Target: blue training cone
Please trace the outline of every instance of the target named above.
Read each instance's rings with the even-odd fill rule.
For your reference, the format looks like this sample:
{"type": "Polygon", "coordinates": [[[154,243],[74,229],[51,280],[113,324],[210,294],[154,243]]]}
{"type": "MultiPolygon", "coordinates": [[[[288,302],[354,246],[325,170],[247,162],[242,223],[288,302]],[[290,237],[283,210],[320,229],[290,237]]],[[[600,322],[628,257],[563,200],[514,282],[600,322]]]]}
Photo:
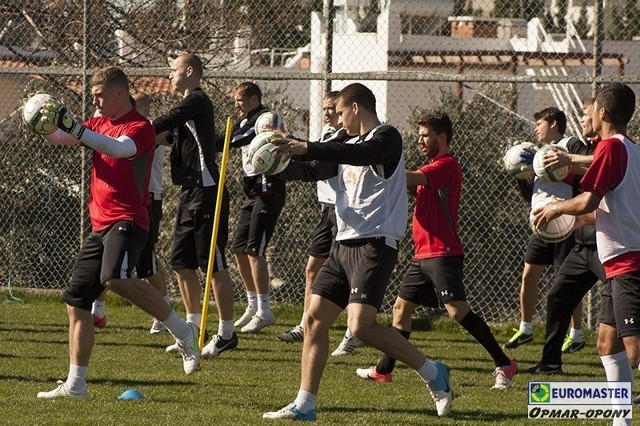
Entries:
{"type": "Polygon", "coordinates": [[[119,400],[139,400],[144,399],[144,395],[140,392],[137,390],[133,389],[129,389],[124,391],[121,395],[116,398],[119,400]]]}

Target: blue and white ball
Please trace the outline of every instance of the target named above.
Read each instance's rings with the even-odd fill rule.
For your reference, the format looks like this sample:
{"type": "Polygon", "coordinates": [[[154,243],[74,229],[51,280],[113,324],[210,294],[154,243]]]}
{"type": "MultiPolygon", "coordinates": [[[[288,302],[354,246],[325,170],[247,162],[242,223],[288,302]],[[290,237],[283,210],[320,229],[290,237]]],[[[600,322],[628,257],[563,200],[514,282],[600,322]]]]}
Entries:
{"type": "Polygon", "coordinates": [[[255,134],[258,135],[265,132],[279,130],[284,132],[284,122],[280,114],[272,111],[268,111],[261,114],[256,121],[254,128],[255,134]]]}

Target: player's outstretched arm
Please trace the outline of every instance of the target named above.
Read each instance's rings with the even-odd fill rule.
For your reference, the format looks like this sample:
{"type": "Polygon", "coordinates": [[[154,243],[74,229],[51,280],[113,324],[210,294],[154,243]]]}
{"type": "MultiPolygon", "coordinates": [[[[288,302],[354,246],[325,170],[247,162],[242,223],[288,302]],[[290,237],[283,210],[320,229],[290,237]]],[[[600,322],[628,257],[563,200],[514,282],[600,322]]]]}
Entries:
{"type": "Polygon", "coordinates": [[[61,144],[74,144],[70,139],[74,139],[97,151],[106,154],[115,158],[126,158],[134,156],[137,152],[137,148],[133,140],[126,136],[121,136],[116,139],[90,130],[74,119],[65,105],[55,99],[43,105],[41,110],[43,123],[49,124],[58,127],[58,131],[44,137],[52,143],[61,144]],[[67,136],[62,135],[61,132],[66,134],[67,136]]]}

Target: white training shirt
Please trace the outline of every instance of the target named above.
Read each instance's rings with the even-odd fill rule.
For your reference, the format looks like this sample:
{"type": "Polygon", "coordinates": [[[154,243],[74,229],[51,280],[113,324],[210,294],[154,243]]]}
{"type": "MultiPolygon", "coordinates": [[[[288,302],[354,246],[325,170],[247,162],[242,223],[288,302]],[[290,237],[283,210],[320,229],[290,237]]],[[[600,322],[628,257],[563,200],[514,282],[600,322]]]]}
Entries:
{"type": "Polygon", "coordinates": [[[614,137],[620,139],[623,143],[627,153],[627,164],[623,179],[615,189],[608,191],[602,199],[596,211],[596,239],[599,258],[602,263],[625,253],[633,251],[640,251],[640,204],[638,200],[638,190],[640,186],[640,146],[634,143],[622,135],[616,135],[614,137]]]}
{"type": "MultiPolygon", "coordinates": [[[[384,165],[355,166],[346,164],[338,164],[338,184],[336,194],[337,241],[366,238],[385,237],[387,245],[397,249],[397,241],[402,238],[406,230],[408,213],[407,190],[404,154],[402,154],[392,176],[384,179],[384,165]]],[[[364,141],[369,140],[382,125],[379,125],[368,134],[364,141]]],[[[344,142],[347,143],[359,143],[359,136],[344,142]]]]}
{"type": "MultiPolygon", "coordinates": [[[[336,195],[336,191],[338,183],[337,177],[331,177],[333,178],[317,181],[317,192],[318,202],[329,205],[335,205],[336,195]]],[[[331,126],[325,125],[322,130],[322,138],[319,142],[327,142],[333,140],[344,132],[342,128],[337,130],[331,126]]]]}

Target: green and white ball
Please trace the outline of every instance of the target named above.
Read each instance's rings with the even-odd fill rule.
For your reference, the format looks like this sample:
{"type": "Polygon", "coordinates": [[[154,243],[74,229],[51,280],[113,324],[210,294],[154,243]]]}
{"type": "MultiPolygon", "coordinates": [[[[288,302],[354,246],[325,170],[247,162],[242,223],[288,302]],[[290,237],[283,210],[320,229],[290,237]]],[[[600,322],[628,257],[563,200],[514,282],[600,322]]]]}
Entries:
{"type": "Polygon", "coordinates": [[[272,142],[285,138],[282,134],[270,131],[261,133],[253,139],[249,146],[248,155],[254,168],[258,173],[268,175],[279,173],[285,169],[289,163],[291,157],[287,154],[282,152],[271,152],[277,146],[272,142]]]}
{"type": "Polygon", "coordinates": [[[58,128],[51,124],[43,123],[41,119],[42,118],[41,109],[44,105],[51,101],[57,101],[54,97],[48,94],[41,93],[33,96],[24,104],[22,111],[22,115],[24,123],[31,132],[42,135],[51,134],[58,128]]]}

